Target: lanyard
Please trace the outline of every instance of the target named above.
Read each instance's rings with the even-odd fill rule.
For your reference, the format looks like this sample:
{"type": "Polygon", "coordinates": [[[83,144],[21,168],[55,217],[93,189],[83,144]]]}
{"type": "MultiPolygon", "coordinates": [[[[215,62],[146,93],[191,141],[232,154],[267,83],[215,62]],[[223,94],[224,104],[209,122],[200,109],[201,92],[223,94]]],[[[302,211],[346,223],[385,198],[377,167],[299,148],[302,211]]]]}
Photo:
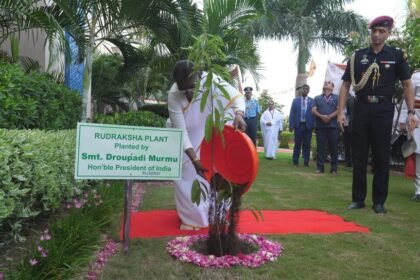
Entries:
{"type": "Polygon", "coordinates": [[[332,98],[332,93],[327,97],[324,93],[324,98],[327,103],[328,104],[329,104],[332,98]]]}

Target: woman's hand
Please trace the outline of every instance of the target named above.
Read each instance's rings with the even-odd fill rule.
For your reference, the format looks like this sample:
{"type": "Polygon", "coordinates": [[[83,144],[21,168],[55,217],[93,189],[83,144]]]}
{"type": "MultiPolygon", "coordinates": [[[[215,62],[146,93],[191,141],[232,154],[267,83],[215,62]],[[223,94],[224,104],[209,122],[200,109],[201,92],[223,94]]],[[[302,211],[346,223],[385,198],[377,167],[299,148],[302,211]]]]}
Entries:
{"type": "Polygon", "coordinates": [[[235,114],[234,122],[234,126],[235,130],[239,129],[240,131],[245,132],[246,130],[246,123],[243,118],[243,112],[241,111],[236,111],[235,114]]]}
{"type": "Polygon", "coordinates": [[[196,159],[192,161],[194,167],[198,175],[204,178],[205,178],[205,177],[204,173],[208,171],[207,169],[202,166],[200,160],[198,159],[196,159]]]}

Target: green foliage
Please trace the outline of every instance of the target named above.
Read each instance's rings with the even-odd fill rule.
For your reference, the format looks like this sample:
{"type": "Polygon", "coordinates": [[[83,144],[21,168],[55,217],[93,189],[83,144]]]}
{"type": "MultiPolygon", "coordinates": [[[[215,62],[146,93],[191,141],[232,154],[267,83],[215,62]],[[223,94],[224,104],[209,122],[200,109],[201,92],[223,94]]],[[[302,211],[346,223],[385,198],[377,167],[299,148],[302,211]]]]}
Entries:
{"type": "Polygon", "coordinates": [[[404,52],[407,57],[408,63],[413,71],[420,69],[420,18],[408,17],[405,24],[404,30],[401,32],[397,31],[395,36],[388,41],[389,44],[395,47],[401,48],[404,52]]]}
{"type": "Polygon", "coordinates": [[[280,135],[280,148],[281,148],[289,149],[289,142],[294,139],[292,138],[294,137],[293,133],[285,130],[283,130],[280,135]]]}
{"type": "MultiPolygon", "coordinates": [[[[389,45],[400,48],[404,51],[407,57],[407,60],[412,70],[420,69],[420,18],[408,17],[405,24],[403,31],[398,30],[394,29],[392,35],[387,42],[389,45]]],[[[358,49],[363,48],[369,45],[369,36],[361,37],[357,32],[352,32],[348,34],[349,42],[343,49],[343,52],[346,57],[346,61],[352,53],[358,49]]],[[[398,96],[402,95],[401,94],[401,88],[399,92],[398,96]]]]}
{"type": "Polygon", "coordinates": [[[249,71],[257,82],[261,76],[257,72],[260,62],[260,58],[256,44],[257,39],[252,33],[252,25],[264,12],[265,1],[259,0],[238,0],[234,1],[228,0],[212,0],[210,1],[203,1],[204,21],[204,33],[215,35],[220,37],[224,43],[221,49],[225,55],[225,60],[219,60],[217,64],[224,66],[237,65],[243,70],[249,71]]]}
{"type": "MultiPolygon", "coordinates": [[[[289,149],[289,142],[292,141],[293,141],[294,134],[293,133],[289,131],[284,129],[281,133],[279,131],[279,141],[280,143],[279,148],[282,148],[289,149]]],[[[262,132],[261,131],[257,131],[257,138],[258,146],[259,146],[263,147],[264,145],[263,141],[262,132]]]]}
{"type": "Polygon", "coordinates": [[[347,36],[348,43],[343,46],[342,51],[342,52],[345,57],[343,62],[348,60],[354,51],[369,45],[369,41],[370,39],[368,34],[364,34],[363,36],[356,32],[350,32],[347,36]]]}
{"type": "Polygon", "coordinates": [[[75,187],[81,188],[86,187],[86,181],[75,181],[74,174],[75,141],[76,135],[74,130],[69,131],[49,132],[34,130],[8,130],[0,129],[0,236],[4,240],[12,238],[16,241],[24,241],[20,234],[26,221],[42,213],[55,211],[59,208],[62,201],[73,196],[75,187]]]}
{"type": "Polygon", "coordinates": [[[165,127],[166,119],[152,112],[148,111],[132,111],[128,112],[120,113],[116,113],[113,115],[99,115],[95,116],[94,122],[97,123],[111,124],[124,125],[138,126],[155,127],[165,127]]]}
{"type": "Polygon", "coordinates": [[[263,91],[258,98],[258,101],[260,105],[262,113],[263,112],[268,108],[268,104],[271,100],[274,104],[274,108],[283,113],[282,110],[284,106],[285,105],[278,104],[275,100],[274,102],[273,98],[269,95],[267,90],[263,90],[263,91]]]}
{"type": "Polygon", "coordinates": [[[63,85],[55,83],[51,78],[44,74],[35,71],[25,74],[19,65],[7,64],[0,63],[0,127],[11,129],[40,129],[51,130],[75,128],[80,114],[80,96],[63,85]]]}
{"type": "Polygon", "coordinates": [[[414,18],[416,17],[411,17],[407,19],[405,29],[403,33],[406,44],[406,49],[408,57],[408,61],[410,65],[413,70],[419,70],[420,68],[420,17],[414,18]]]}
{"type": "Polygon", "coordinates": [[[141,106],[141,110],[144,111],[150,111],[166,119],[169,118],[169,113],[167,104],[145,104],[141,106]]]}
{"type": "MultiPolygon", "coordinates": [[[[221,97],[217,97],[217,92],[214,92],[214,87],[217,87],[223,94],[225,97],[225,92],[221,90],[221,84],[231,80],[231,78],[227,68],[219,65],[220,62],[226,60],[226,55],[223,53],[222,48],[224,46],[223,41],[219,36],[208,34],[203,34],[198,37],[192,47],[189,48],[189,59],[194,62],[194,67],[192,75],[197,74],[201,71],[206,71],[207,73],[204,83],[203,93],[202,94],[200,104],[200,110],[203,111],[209,99],[208,97],[211,96],[210,100],[213,111],[212,113],[213,117],[207,119],[205,127],[205,138],[208,142],[210,140],[214,129],[216,129],[216,133],[221,133],[222,130],[226,121],[224,117],[224,108],[221,102],[216,101],[221,97]],[[223,80],[216,79],[217,75],[223,80]],[[215,118],[216,114],[219,118],[215,118]]],[[[197,93],[201,84],[196,82],[194,93],[194,100],[197,96],[197,93]]],[[[230,100],[229,96],[226,100],[230,100]]]]}
{"type": "Polygon", "coordinates": [[[121,77],[120,73],[123,66],[123,60],[121,56],[117,55],[100,55],[94,59],[92,67],[92,97],[96,105],[96,111],[103,114],[105,105],[110,105],[113,109],[113,111],[117,111],[120,109],[127,111],[128,109],[126,104],[120,101],[123,97],[129,97],[129,92],[124,90],[124,84],[125,80],[121,77]]]}
{"type": "Polygon", "coordinates": [[[344,8],[346,1],[340,1],[322,0],[318,1],[302,0],[268,0],[266,2],[268,15],[261,22],[262,33],[267,36],[277,38],[286,38],[291,40],[294,44],[298,52],[297,68],[298,72],[298,78],[303,78],[296,81],[296,85],[299,86],[306,82],[306,66],[311,58],[311,48],[317,45],[325,48],[329,46],[336,49],[342,49],[348,42],[348,34],[351,32],[357,32],[363,36],[367,34],[366,21],[363,17],[352,11],[346,11],[344,8]]]}
{"type": "Polygon", "coordinates": [[[27,255],[13,269],[8,272],[7,279],[69,279],[77,273],[80,273],[93,259],[95,252],[102,241],[102,234],[107,231],[115,218],[115,209],[120,209],[122,206],[124,189],[121,185],[116,183],[108,187],[101,183],[96,192],[86,193],[88,202],[79,209],[73,208],[67,213],[52,221],[48,229],[51,239],[39,241],[33,239],[32,246],[27,255]],[[37,247],[40,246],[47,252],[47,257],[42,257],[37,247]],[[29,260],[36,260],[39,262],[35,265],[31,265],[29,260]]]}

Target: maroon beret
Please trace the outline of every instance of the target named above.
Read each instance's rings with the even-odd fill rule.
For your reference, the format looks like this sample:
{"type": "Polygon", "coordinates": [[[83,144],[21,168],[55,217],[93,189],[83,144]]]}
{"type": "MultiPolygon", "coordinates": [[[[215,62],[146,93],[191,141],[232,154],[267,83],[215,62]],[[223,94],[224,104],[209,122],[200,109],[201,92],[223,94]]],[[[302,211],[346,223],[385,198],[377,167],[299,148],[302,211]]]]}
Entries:
{"type": "Polygon", "coordinates": [[[374,27],[378,27],[376,26],[391,28],[393,27],[393,23],[394,21],[392,17],[386,16],[379,16],[371,21],[369,25],[369,29],[371,29],[374,27]]]}

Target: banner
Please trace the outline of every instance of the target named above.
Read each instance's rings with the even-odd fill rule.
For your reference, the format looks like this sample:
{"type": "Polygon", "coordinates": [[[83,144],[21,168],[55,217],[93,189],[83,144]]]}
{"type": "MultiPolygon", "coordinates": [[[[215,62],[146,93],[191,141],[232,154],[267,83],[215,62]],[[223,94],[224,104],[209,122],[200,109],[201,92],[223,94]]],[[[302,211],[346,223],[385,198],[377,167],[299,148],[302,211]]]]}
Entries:
{"type": "MultiPolygon", "coordinates": [[[[338,95],[342,84],[342,79],[341,79],[344,73],[346,68],[346,64],[338,64],[330,62],[328,62],[325,78],[325,81],[332,81],[334,84],[334,88],[333,93],[338,95]]],[[[354,92],[351,86],[350,90],[350,94],[354,95],[354,92]]]]}

